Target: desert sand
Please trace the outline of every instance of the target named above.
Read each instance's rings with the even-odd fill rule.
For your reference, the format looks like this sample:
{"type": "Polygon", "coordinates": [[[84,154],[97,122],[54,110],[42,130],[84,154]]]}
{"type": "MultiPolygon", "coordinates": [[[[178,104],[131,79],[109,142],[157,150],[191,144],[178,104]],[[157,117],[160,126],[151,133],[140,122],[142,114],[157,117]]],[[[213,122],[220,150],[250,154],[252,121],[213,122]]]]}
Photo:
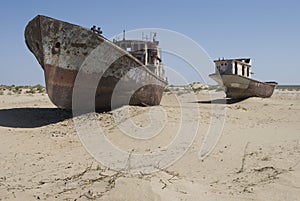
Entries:
{"type": "MultiPolygon", "coordinates": [[[[154,138],[146,140],[129,137],[123,134],[119,126],[131,120],[137,128],[161,125],[161,119],[151,119],[148,114],[153,111],[153,107],[147,107],[125,106],[114,111],[94,114],[107,139],[121,149],[133,153],[151,153],[155,151],[160,151],[172,141],[181,124],[187,124],[193,122],[198,122],[199,126],[194,140],[184,155],[167,167],[156,166],[157,172],[147,174],[142,172],[138,174],[131,171],[131,166],[127,165],[122,169],[116,169],[101,164],[91,155],[81,141],[77,133],[71,113],[57,108],[52,104],[45,93],[26,93],[14,94],[2,93],[0,99],[0,200],[101,200],[105,201],[142,200],[173,201],[177,200],[234,201],[244,201],[248,200],[263,201],[291,201],[300,200],[300,91],[282,91],[276,90],[271,98],[266,99],[258,98],[251,98],[238,102],[230,102],[226,104],[221,100],[211,101],[211,94],[205,90],[197,92],[195,96],[190,96],[190,92],[165,92],[160,106],[154,107],[164,111],[164,122],[163,127],[154,138]],[[215,106],[225,110],[224,116],[215,118],[224,118],[220,137],[211,153],[203,159],[199,159],[199,153],[208,131],[216,125],[212,122],[215,106]],[[181,108],[187,108],[193,112],[186,114],[182,122],[181,108]],[[184,97],[183,104],[179,104],[176,97],[184,97]],[[130,118],[122,116],[124,111],[129,111],[130,118]]],[[[88,124],[90,119],[86,118],[88,124]]]]}

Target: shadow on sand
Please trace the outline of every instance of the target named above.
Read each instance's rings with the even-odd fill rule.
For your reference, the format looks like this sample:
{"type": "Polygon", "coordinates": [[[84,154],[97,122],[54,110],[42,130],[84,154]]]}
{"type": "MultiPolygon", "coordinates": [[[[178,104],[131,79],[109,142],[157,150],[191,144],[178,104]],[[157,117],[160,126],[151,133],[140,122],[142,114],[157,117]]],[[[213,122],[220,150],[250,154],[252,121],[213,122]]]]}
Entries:
{"type": "Polygon", "coordinates": [[[241,102],[249,98],[241,98],[239,99],[218,99],[206,101],[197,101],[193,103],[206,104],[233,104],[241,102]]]}
{"type": "Polygon", "coordinates": [[[19,128],[34,128],[43,126],[59,122],[69,118],[72,118],[72,112],[70,111],[65,110],[56,108],[13,108],[11,109],[1,109],[0,112],[0,126],[6,127],[19,128]]]}
{"type": "MultiPolygon", "coordinates": [[[[65,110],[57,108],[12,108],[10,109],[0,109],[0,126],[6,127],[19,128],[34,128],[44,126],[51,124],[60,122],[73,117],[71,110],[65,110]]],[[[242,99],[218,99],[206,101],[197,101],[192,103],[207,104],[234,104],[243,101],[248,98],[244,98],[242,99]]],[[[99,113],[104,112],[109,110],[104,110],[102,111],[96,111],[99,113]]]]}

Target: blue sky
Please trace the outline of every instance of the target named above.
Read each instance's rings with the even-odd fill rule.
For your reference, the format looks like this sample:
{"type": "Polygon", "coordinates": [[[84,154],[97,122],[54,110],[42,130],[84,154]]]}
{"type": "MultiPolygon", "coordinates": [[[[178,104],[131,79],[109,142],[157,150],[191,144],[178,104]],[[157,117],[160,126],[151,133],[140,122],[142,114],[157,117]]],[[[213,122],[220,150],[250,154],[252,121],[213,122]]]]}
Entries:
{"type": "MultiPolygon", "coordinates": [[[[1,27],[0,47],[1,63],[0,84],[14,84],[21,85],[44,84],[44,78],[43,71],[34,57],[26,47],[24,40],[24,29],[29,20],[39,14],[46,15],[86,27],[90,27],[94,24],[101,26],[105,36],[109,38],[120,33],[123,29],[128,30],[143,28],[158,28],[169,29],[185,35],[196,42],[214,59],[221,57],[229,58],[242,57],[251,57],[253,61],[254,78],[264,81],[274,80],[282,84],[300,84],[300,66],[297,62],[300,57],[300,4],[297,0],[275,1],[260,0],[246,1],[237,1],[230,0],[226,1],[216,0],[181,1],[161,0],[144,1],[140,0],[124,1],[60,1],[56,0],[48,1],[17,1],[1,1],[0,23],[1,27]]],[[[192,74],[185,73],[185,78],[190,82],[196,81],[192,74]]],[[[184,68],[174,67],[181,75],[185,72],[184,68]]],[[[172,65],[172,61],[165,61],[167,65],[172,65]]],[[[208,82],[207,75],[203,75],[208,82]]]]}

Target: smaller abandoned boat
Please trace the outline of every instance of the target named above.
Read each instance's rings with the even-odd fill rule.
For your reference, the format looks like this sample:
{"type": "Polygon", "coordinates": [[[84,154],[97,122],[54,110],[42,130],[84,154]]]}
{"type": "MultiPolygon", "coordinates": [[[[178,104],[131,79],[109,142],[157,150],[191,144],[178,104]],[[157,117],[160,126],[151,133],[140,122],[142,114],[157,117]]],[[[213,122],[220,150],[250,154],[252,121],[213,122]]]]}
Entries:
{"type": "Polygon", "coordinates": [[[240,59],[221,59],[215,60],[215,73],[209,75],[209,77],[216,81],[220,86],[222,86],[227,98],[231,98],[238,99],[252,97],[258,97],[267,98],[272,96],[274,90],[278,83],[276,82],[262,82],[252,79],[251,76],[253,74],[251,71],[251,58],[242,58],[240,59]]]}

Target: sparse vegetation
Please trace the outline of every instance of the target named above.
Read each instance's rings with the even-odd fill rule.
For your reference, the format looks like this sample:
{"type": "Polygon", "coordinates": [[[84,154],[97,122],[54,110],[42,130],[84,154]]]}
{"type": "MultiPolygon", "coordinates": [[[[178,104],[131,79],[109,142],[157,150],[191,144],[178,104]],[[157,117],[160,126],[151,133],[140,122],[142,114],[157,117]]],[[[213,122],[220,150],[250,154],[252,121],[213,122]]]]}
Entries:
{"type": "Polygon", "coordinates": [[[5,89],[3,85],[0,85],[0,95],[4,95],[4,93],[5,89]]]}
{"type": "Polygon", "coordinates": [[[164,92],[170,92],[170,89],[166,87],[165,89],[164,87],[164,92]]]}
{"type": "Polygon", "coordinates": [[[96,170],[101,170],[101,169],[100,165],[97,165],[96,170]]]}
{"type": "Polygon", "coordinates": [[[22,90],[22,86],[17,86],[13,88],[12,89],[13,93],[20,94],[21,94],[22,90]]]}
{"type": "Polygon", "coordinates": [[[167,85],[169,86],[165,87],[164,92],[172,92],[179,93],[184,91],[184,93],[192,92],[199,92],[205,90],[215,90],[219,89],[219,86],[217,85],[208,85],[198,82],[194,82],[194,83],[187,85],[167,85]]]}
{"type": "Polygon", "coordinates": [[[28,94],[43,93],[45,92],[45,87],[39,84],[38,85],[32,86],[18,86],[12,85],[8,86],[4,85],[0,85],[0,95],[4,95],[5,93],[5,91],[7,91],[7,95],[19,94],[26,93],[28,94]]]}
{"type": "Polygon", "coordinates": [[[35,94],[36,93],[36,89],[34,87],[30,87],[32,88],[28,88],[30,89],[26,91],[26,93],[35,94]]]}
{"type": "Polygon", "coordinates": [[[265,161],[270,161],[271,159],[271,157],[269,156],[265,156],[260,160],[265,161]]]}
{"type": "Polygon", "coordinates": [[[10,86],[4,86],[8,91],[12,91],[12,89],[16,86],[12,85],[10,86]]]}
{"type": "Polygon", "coordinates": [[[208,88],[208,90],[216,90],[220,87],[217,85],[209,85],[208,88]]]}
{"type": "Polygon", "coordinates": [[[300,85],[278,85],[276,88],[276,89],[284,91],[300,91],[300,85]]]}
{"type": "Polygon", "coordinates": [[[42,93],[45,92],[45,87],[44,87],[40,85],[36,85],[35,87],[38,93],[42,93]]]}

